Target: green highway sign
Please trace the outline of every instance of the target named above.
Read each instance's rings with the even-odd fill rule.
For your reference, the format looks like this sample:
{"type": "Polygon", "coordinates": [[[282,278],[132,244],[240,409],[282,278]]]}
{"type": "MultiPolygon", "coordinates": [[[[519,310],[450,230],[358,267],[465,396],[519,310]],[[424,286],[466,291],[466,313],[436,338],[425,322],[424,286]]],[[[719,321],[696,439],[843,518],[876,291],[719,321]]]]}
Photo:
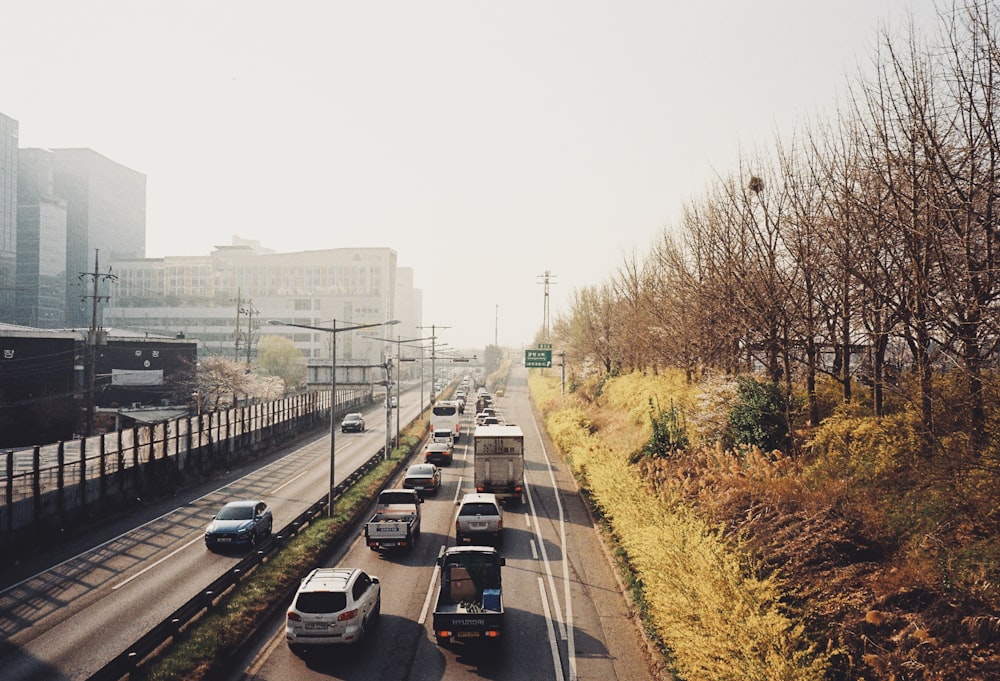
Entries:
{"type": "Polygon", "coordinates": [[[552,353],[551,349],[525,349],[524,367],[529,368],[550,368],[552,365],[552,353]]]}

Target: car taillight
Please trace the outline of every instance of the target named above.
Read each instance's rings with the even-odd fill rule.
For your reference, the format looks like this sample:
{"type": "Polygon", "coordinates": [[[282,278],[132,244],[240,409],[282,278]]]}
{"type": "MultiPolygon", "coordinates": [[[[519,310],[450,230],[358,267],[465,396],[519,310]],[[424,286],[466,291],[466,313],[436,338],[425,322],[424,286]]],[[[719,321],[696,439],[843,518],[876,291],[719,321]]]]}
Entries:
{"type": "Polygon", "coordinates": [[[301,616],[295,612],[291,610],[287,612],[287,618],[289,621],[300,622],[301,620],[301,616]]]}
{"type": "Polygon", "coordinates": [[[357,608],[352,610],[341,613],[338,617],[338,621],[344,621],[349,620],[354,618],[358,615],[359,611],[357,608]]]}

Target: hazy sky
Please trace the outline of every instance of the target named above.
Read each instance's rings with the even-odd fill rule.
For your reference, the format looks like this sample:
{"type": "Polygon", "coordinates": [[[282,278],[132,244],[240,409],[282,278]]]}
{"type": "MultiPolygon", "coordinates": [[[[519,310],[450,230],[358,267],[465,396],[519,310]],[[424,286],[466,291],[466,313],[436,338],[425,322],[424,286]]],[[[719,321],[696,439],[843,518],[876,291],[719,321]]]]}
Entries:
{"type": "Polygon", "coordinates": [[[412,267],[424,297],[424,324],[450,327],[437,336],[456,347],[528,343],[544,321],[543,272],[552,272],[551,318],[564,314],[573,291],[607,281],[630,253],[646,254],[659,235],[676,224],[683,203],[697,200],[716,176],[734,171],[737,157],[783,136],[811,116],[827,117],[859,66],[869,62],[879,27],[902,28],[912,5],[929,34],[934,25],[932,0],[715,0],[517,1],[513,0],[260,2],[256,0],[0,0],[1,112],[19,121],[21,147],[88,147],[147,176],[147,256],[204,255],[238,235],[280,252],[345,247],[390,247],[397,251],[399,265],[412,267]]]}

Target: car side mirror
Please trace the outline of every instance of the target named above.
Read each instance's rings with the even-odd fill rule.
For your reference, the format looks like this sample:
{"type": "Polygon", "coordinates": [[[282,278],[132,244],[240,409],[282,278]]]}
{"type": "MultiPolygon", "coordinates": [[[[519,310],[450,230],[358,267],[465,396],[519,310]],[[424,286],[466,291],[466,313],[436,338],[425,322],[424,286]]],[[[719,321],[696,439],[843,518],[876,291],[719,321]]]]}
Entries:
{"type": "Polygon", "coordinates": [[[371,576],[370,579],[371,579],[371,583],[372,585],[376,585],[380,584],[380,582],[379,578],[375,576],[371,576]]]}

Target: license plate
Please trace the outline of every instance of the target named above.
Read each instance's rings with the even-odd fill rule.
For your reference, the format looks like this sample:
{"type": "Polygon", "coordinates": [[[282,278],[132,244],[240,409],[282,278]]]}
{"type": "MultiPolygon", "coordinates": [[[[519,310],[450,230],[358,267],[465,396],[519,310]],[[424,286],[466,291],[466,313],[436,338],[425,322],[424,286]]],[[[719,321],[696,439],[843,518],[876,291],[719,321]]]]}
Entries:
{"type": "Polygon", "coordinates": [[[216,541],[222,543],[231,542],[233,538],[229,537],[220,537],[216,539],[216,541]]]}
{"type": "Polygon", "coordinates": [[[460,631],[455,633],[456,638],[477,638],[481,637],[481,633],[477,631],[460,631]]]}

